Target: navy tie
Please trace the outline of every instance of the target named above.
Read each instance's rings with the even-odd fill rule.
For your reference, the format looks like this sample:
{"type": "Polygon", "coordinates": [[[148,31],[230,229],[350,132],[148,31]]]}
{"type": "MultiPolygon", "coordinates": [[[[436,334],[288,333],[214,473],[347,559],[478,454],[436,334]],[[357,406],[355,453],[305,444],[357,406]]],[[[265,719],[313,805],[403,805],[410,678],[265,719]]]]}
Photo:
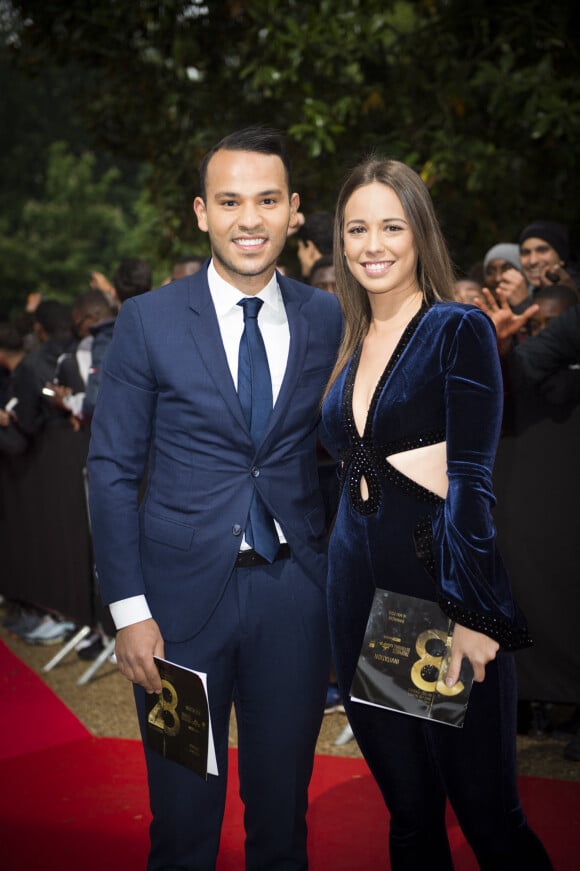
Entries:
{"type": "MultiPolygon", "coordinates": [[[[263,303],[262,300],[253,297],[243,299],[238,303],[244,310],[244,329],[240,342],[238,368],[238,395],[255,446],[258,447],[264,436],[273,405],[271,379],[265,347],[257,321],[258,313],[263,303]]],[[[252,500],[245,535],[247,543],[258,553],[272,563],[278,551],[280,542],[272,518],[268,513],[259,494],[255,491],[252,500]]]]}

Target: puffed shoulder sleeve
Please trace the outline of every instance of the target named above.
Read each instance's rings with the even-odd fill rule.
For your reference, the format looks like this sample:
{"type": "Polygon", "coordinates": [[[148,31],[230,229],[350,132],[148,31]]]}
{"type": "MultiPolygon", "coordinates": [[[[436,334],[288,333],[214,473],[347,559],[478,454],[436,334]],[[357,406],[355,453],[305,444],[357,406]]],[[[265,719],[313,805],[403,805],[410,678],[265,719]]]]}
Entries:
{"type": "Polygon", "coordinates": [[[497,547],[496,534],[491,512],[495,502],[492,485],[492,472],[499,436],[503,406],[502,380],[494,328],[487,315],[477,309],[468,309],[462,316],[444,359],[447,454],[449,487],[445,502],[434,521],[433,531],[435,556],[440,587],[440,604],[445,613],[460,624],[484,633],[497,640],[504,649],[516,649],[529,646],[531,642],[525,620],[513,599],[509,579],[497,547]]]}

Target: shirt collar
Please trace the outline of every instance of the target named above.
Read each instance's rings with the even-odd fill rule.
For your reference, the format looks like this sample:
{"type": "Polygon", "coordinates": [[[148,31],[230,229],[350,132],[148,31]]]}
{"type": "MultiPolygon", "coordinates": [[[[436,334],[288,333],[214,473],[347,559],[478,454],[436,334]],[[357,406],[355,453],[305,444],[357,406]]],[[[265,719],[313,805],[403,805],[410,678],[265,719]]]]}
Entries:
{"type": "MultiPolygon", "coordinates": [[[[238,302],[246,296],[241,291],[223,279],[216,270],[212,260],[209,265],[207,275],[210,292],[218,318],[225,315],[237,306],[238,302]]],[[[256,296],[262,300],[265,307],[270,308],[274,314],[285,310],[276,272],[267,284],[256,296]]]]}

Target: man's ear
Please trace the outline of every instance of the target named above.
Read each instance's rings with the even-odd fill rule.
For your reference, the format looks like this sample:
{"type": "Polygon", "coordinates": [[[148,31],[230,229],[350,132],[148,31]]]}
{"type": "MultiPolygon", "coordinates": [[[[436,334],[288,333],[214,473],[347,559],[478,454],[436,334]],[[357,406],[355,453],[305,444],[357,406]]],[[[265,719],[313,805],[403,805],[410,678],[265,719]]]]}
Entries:
{"type": "Polygon", "coordinates": [[[299,210],[300,202],[299,194],[295,192],[290,196],[290,219],[288,229],[293,230],[297,229],[302,223],[298,214],[299,210]]]}
{"type": "Polygon", "coordinates": [[[193,208],[194,212],[197,218],[199,229],[204,232],[207,232],[208,228],[207,219],[207,213],[204,200],[199,196],[194,199],[193,208]]]}

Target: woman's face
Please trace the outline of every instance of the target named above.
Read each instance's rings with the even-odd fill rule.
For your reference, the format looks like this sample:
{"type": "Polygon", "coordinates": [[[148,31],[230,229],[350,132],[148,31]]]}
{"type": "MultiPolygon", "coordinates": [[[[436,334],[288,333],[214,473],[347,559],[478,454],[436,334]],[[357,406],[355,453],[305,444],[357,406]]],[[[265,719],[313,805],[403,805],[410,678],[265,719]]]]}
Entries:
{"type": "Polygon", "coordinates": [[[418,288],[417,277],[417,253],[412,232],[399,199],[393,190],[385,184],[376,181],[355,190],[345,204],[343,239],[346,262],[351,273],[371,296],[402,291],[416,292],[418,288]]]}

